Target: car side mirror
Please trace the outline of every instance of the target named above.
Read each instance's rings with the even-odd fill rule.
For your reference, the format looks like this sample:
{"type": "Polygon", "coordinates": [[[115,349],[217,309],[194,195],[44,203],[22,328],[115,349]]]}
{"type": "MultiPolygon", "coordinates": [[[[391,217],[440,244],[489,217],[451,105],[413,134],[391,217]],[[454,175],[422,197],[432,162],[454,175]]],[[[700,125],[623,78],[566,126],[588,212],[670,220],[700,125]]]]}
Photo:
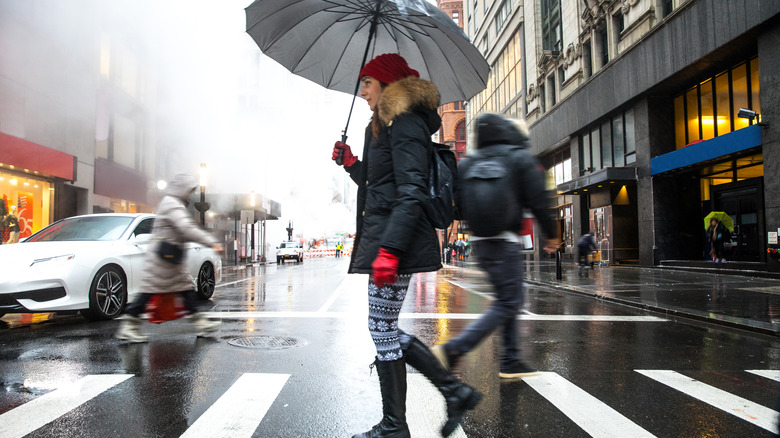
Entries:
{"type": "Polygon", "coordinates": [[[149,242],[153,239],[153,235],[149,233],[145,234],[136,235],[134,241],[137,243],[142,243],[149,242]]]}

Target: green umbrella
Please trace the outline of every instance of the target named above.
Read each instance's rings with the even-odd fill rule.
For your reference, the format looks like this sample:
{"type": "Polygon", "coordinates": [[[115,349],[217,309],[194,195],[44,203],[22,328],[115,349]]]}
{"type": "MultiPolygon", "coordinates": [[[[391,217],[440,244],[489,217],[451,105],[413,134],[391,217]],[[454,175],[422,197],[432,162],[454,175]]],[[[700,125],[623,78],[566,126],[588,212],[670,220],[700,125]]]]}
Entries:
{"type": "Polygon", "coordinates": [[[724,212],[720,211],[711,211],[704,219],[704,226],[706,231],[709,228],[711,219],[716,219],[727,228],[729,232],[734,232],[734,224],[733,220],[729,215],[724,212]]]}

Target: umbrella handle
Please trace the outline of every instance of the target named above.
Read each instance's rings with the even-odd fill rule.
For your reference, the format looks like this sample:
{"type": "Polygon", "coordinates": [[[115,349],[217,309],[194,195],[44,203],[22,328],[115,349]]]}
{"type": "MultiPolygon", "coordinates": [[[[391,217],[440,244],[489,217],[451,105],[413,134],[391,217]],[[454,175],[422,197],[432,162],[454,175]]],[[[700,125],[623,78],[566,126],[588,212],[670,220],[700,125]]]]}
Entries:
{"type": "MultiPolygon", "coordinates": [[[[344,150],[340,149],[338,152],[337,159],[336,157],[335,163],[338,165],[342,165],[343,163],[344,150]]],[[[346,143],[347,139],[347,135],[343,132],[341,137],[341,141],[342,143],[346,143]]]]}

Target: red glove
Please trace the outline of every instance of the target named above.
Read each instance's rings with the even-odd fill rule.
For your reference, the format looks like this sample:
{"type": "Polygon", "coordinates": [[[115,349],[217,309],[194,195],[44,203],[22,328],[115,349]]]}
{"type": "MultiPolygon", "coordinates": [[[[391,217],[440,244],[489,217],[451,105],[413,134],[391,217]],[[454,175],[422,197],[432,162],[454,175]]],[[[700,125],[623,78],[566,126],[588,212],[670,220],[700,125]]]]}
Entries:
{"type": "Polygon", "coordinates": [[[352,154],[350,146],[342,142],[336,142],[333,149],[332,160],[336,160],[339,154],[339,152],[343,151],[342,163],[344,167],[350,167],[355,164],[358,160],[358,158],[352,154]]]}
{"type": "Polygon", "coordinates": [[[381,247],[378,254],[372,265],[373,271],[372,275],[374,283],[381,288],[386,285],[395,283],[397,276],[399,258],[381,247]]]}

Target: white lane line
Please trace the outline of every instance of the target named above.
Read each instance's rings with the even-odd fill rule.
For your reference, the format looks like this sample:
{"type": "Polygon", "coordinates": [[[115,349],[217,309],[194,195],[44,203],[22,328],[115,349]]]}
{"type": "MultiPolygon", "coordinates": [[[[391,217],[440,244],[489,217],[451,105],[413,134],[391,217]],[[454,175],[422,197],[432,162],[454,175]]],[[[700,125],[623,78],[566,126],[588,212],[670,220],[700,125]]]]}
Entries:
{"type": "Polygon", "coordinates": [[[359,275],[353,274],[351,275],[347,275],[327,300],[317,311],[319,313],[325,313],[345,289],[358,288],[362,286],[366,291],[368,274],[359,275]]]}
{"type": "Polygon", "coordinates": [[[6,438],[26,436],[31,433],[90,400],[98,395],[133,376],[129,374],[118,374],[114,375],[88,375],[75,382],[69,383],[54,391],[41,396],[5,413],[0,416],[0,436],[6,438]]]}
{"type": "Polygon", "coordinates": [[[780,382],[780,370],[746,370],[746,372],[754,374],[768,379],[773,380],[780,382]]]}
{"type": "MultiPolygon", "coordinates": [[[[266,318],[270,319],[299,318],[322,318],[345,319],[364,318],[365,314],[350,312],[328,312],[282,311],[278,312],[272,311],[261,312],[253,311],[223,311],[221,312],[202,312],[205,317],[221,319],[237,319],[266,318]]],[[[522,315],[517,318],[526,321],[601,322],[668,322],[668,320],[653,316],[597,315],[522,315]]],[[[474,320],[480,318],[483,314],[463,313],[401,313],[398,318],[405,319],[436,319],[459,320],[474,320]]]]}
{"type": "MultiPolygon", "coordinates": [[[[446,420],[446,412],[445,401],[437,389],[421,374],[413,373],[407,373],[407,421],[412,436],[417,437],[436,438],[441,436],[440,430],[446,420]]],[[[457,438],[463,438],[467,436],[460,426],[448,437],[457,438]]]]}
{"type": "Polygon", "coordinates": [[[466,286],[462,283],[448,279],[444,279],[446,281],[453,285],[472,293],[492,301],[494,298],[493,296],[485,293],[479,292],[470,287],[466,286]]]}
{"type": "Polygon", "coordinates": [[[743,398],[706,384],[671,370],[635,370],[639,373],[721,410],[776,434],[780,432],[777,424],[778,412],[743,398]]]}
{"type": "Polygon", "coordinates": [[[245,373],[205,412],[185,431],[181,438],[204,437],[216,438],[221,437],[251,437],[276,398],[286,383],[290,375],[286,374],[269,374],[245,373]]]}
{"type": "Polygon", "coordinates": [[[252,276],[247,278],[234,281],[226,283],[221,283],[215,286],[215,288],[217,288],[229,286],[248,281],[255,279],[258,276],[252,276]]]}
{"type": "Polygon", "coordinates": [[[606,437],[653,437],[653,435],[616,411],[612,408],[556,373],[550,372],[544,372],[537,376],[522,378],[525,382],[590,435],[597,438],[606,437]]]}

